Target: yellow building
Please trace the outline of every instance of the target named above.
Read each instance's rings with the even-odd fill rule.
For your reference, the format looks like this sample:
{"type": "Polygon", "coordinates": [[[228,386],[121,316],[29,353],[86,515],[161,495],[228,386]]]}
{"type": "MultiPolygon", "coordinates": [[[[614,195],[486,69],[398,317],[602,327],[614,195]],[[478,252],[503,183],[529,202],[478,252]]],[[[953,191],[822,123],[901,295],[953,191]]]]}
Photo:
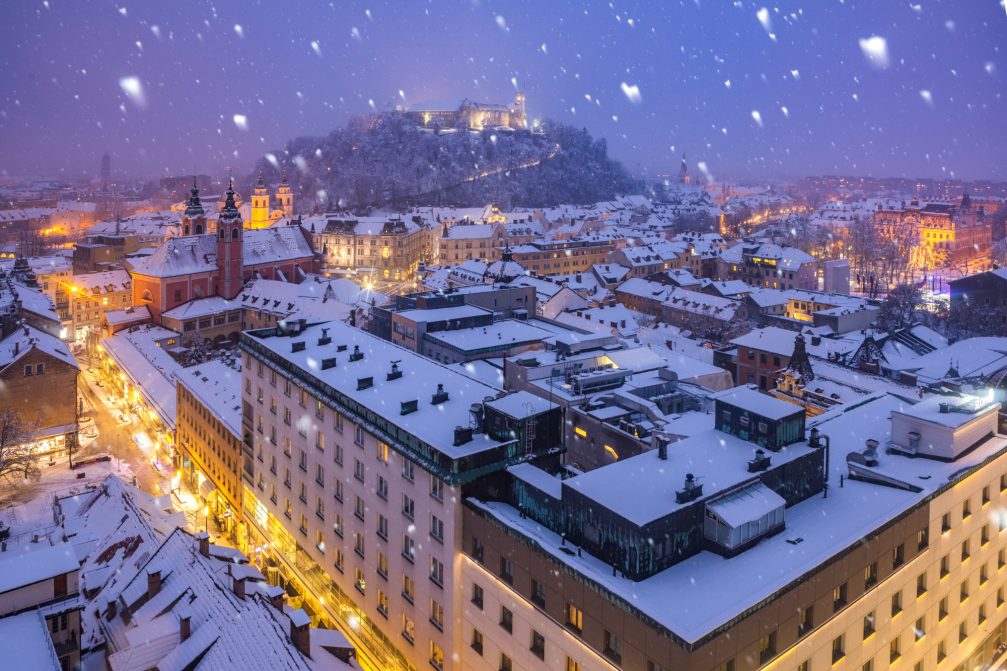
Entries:
{"type": "Polygon", "coordinates": [[[282,218],[289,218],[293,216],[293,195],[286,176],[284,175],[275,195],[270,196],[263,178],[260,174],[250,200],[251,208],[251,216],[246,224],[246,228],[255,229],[266,228],[282,218]]]}

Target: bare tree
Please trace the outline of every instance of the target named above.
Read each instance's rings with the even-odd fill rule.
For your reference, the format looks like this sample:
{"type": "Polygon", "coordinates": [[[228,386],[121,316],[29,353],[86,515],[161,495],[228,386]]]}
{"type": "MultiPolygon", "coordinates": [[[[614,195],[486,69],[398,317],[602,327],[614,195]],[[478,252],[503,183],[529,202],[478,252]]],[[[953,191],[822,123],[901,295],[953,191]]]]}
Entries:
{"type": "Polygon", "coordinates": [[[34,444],[35,425],[23,420],[17,412],[9,408],[0,412],[0,478],[12,482],[36,479],[42,474],[39,466],[40,455],[34,444]]]}

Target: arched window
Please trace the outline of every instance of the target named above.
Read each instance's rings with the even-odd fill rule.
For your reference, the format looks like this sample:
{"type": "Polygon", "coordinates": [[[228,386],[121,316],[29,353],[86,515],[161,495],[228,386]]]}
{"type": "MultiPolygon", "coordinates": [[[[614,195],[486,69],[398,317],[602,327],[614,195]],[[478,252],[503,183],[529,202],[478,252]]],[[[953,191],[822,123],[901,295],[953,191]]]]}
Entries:
{"type": "Polygon", "coordinates": [[[183,235],[189,235],[189,226],[187,223],[183,228],[183,235]]]}
{"type": "Polygon", "coordinates": [[[200,223],[195,226],[195,234],[198,235],[202,235],[203,233],[203,227],[200,223]]]}
{"type": "Polygon", "coordinates": [[[239,235],[239,229],[236,227],[232,229],[232,233],[231,235],[232,239],[238,239],[239,235]]]}
{"type": "Polygon", "coordinates": [[[224,239],[225,235],[224,231],[223,229],[219,229],[218,234],[219,232],[219,239],[222,240],[224,239]]]}
{"type": "Polygon", "coordinates": [[[144,290],[141,296],[141,302],[148,303],[153,303],[153,298],[152,294],[150,290],[144,290]]]}

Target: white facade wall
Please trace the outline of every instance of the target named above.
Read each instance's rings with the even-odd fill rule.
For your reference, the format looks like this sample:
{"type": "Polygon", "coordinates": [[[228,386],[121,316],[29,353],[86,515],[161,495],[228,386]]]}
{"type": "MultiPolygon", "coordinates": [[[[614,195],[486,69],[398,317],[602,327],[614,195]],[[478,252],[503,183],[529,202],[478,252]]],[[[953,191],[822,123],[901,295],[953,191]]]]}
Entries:
{"type": "Polygon", "coordinates": [[[262,432],[253,431],[256,457],[256,493],[260,500],[350,598],[416,668],[429,668],[431,640],[444,651],[444,671],[457,668],[451,657],[456,645],[453,623],[457,604],[458,564],[455,558],[462,539],[458,490],[442,483],[443,494],[439,500],[432,493],[437,478],[414,463],[412,480],[404,475],[408,458],[388,448],[388,463],[378,456],[384,454],[383,443],[343,416],[341,426],[336,413],[308,393],[302,407],[300,389],[292,381],[290,396],[285,395],[285,382],[278,372],[276,387],[272,386],[269,367],[259,378],[256,364],[243,366],[245,400],[253,406],[255,415],[263,418],[262,432]],[[440,586],[431,580],[431,560],[435,558],[443,564],[443,580],[440,586]],[[433,601],[443,609],[443,630],[433,623],[433,601]],[[443,525],[443,540],[437,540],[431,533],[434,515],[443,525]],[[403,555],[406,537],[415,543],[411,562],[403,555]],[[404,596],[404,577],[413,580],[412,602],[404,596]],[[405,617],[412,621],[412,643],[403,634],[405,617]],[[403,512],[405,496],[413,502],[412,518],[403,512]],[[387,601],[387,615],[379,611],[379,592],[387,601]],[[386,575],[380,575],[378,568],[382,555],[387,563],[386,575]],[[364,590],[356,588],[358,570],[364,579],[364,590]],[[380,534],[380,516],[386,520],[387,534],[380,534]],[[342,570],[337,569],[337,553],[342,553],[342,570]],[[341,482],[342,503],[335,497],[341,482]],[[362,545],[362,556],[356,551],[358,537],[362,545]],[[342,537],[334,531],[341,522],[342,537]],[[358,498],[363,509],[358,517],[358,498]],[[320,434],[322,447],[315,445],[320,434]],[[270,410],[275,399],[276,414],[270,410]],[[284,421],[289,410],[290,425],[284,421]],[[263,402],[257,401],[261,389],[263,402]]]}

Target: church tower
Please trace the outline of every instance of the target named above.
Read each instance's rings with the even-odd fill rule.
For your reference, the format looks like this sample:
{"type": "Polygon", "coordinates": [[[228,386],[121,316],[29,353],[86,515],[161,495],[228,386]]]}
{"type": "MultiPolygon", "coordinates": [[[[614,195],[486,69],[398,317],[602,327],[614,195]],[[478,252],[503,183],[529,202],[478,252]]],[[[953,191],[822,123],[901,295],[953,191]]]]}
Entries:
{"type": "Polygon", "coordinates": [[[283,216],[289,219],[293,217],[293,195],[288,181],[286,172],[284,171],[281,183],[277,191],[276,198],[278,206],[283,211],[283,216]]]}
{"type": "Polygon", "coordinates": [[[193,184],[187,206],[182,217],[182,235],[201,235],[206,233],[206,220],[205,211],[199,198],[199,192],[195,176],[193,178],[193,184]]]}
{"type": "Polygon", "coordinates": [[[243,223],[235,203],[233,185],[230,180],[224,207],[219,211],[217,227],[217,254],[216,262],[218,271],[217,294],[227,299],[235,298],[242,286],[243,257],[243,223]]]}
{"type": "Polygon", "coordinates": [[[270,222],[269,213],[270,198],[267,191],[262,175],[260,174],[251,198],[251,217],[248,228],[257,229],[268,227],[270,222]]]}

